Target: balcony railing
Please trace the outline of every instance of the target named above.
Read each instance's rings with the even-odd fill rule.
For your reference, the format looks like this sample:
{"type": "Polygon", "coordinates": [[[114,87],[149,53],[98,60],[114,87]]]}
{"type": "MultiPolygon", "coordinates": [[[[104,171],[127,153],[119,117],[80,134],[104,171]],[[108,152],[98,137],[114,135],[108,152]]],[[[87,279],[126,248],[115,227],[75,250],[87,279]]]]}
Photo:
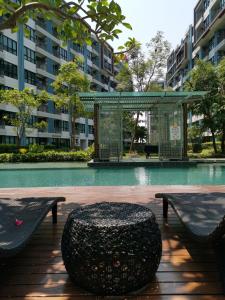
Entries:
{"type": "Polygon", "coordinates": [[[46,90],[47,88],[47,84],[45,83],[37,82],[36,85],[38,89],[42,90],[46,90]]]}
{"type": "Polygon", "coordinates": [[[37,46],[44,49],[46,48],[46,42],[45,41],[37,40],[37,46]]]}
{"type": "Polygon", "coordinates": [[[46,105],[41,105],[38,109],[38,111],[44,112],[48,112],[48,106],[46,105]]]}
{"type": "Polygon", "coordinates": [[[47,70],[47,65],[44,63],[37,63],[37,66],[36,64],[37,68],[41,69],[45,71],[47,70]]]}
{"type": "Polygon", "coordinates": [[[59,49],[53,49],[52,52],[53,55],[59,58],[60,56],[60,54],[59,49]]]}
{"type": "Polygon", "coordinates": [[[36,24],[44,29],[46,29],[47,25],[45,21],[46,20],[38,19],[36,20],[36,24]]]}
{"type": "Polygon", "coordinates": [[[54,133],[62,133],[62,128],[56,127],[54,129],[54,133]]]}

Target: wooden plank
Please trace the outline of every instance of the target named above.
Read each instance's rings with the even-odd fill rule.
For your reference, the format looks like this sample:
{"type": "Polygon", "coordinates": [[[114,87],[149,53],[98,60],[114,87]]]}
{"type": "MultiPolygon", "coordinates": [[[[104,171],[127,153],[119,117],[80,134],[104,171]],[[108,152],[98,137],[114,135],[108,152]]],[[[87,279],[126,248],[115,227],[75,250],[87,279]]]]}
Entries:
{"type": "MultiPolygon", "coordinates": [[[[191,281],[184,283],[175,282],[169,283],[151,283],[143,292],[142,290],[142,295],[186,295],[190,294],[207,295],[217,295],[222,293],[222,288],[220,283],[214,282],[192,282],[191,281]]],[[[2,286],[1,289],[0,298],[9,297],[24,297],[27,295],[35,297],[58,296],[56,295],[65,296],[70,296],[85,295],[90,296],[90,293],[87,292],[76,287],[68,286],[63,283],[51,284],[46,283],[45,285],[17,285],[10,289],[10,288],[6,286],[2,286]]]]}
{"type": "MultiPolygon", "coordinates": [[[[66,284],[67,286],[72,285],[72,283],[69,278],[68,274],[64,273],[65,274],[42,274],[44,273],[36,274],[23,274],[23,276],[18,276],[17,274],[13,274],[4,274],[0,279],[0,283],[5,286],[26,285],[43,285],[47,283],[52,284],[66,284]]],[[[219,276],[218,272],[157,272],[156,276],[153,280],[153,282],[187,282],[191,281],[198,282],[215,282],[219,281],[219,276]]]]}

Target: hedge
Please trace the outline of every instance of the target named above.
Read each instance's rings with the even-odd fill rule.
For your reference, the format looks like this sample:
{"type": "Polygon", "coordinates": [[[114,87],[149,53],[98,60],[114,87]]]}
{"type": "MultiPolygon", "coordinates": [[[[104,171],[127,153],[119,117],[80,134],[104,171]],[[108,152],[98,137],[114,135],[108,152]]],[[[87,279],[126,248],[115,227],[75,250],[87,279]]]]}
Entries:
{"type": "Polygon", "coordinates": [[[92,155],[91,151],[85,151],[67,152],[63,152],[47,151],[49,152],[35,153],[31,153],[29,152],[25,154],[12,153],[8,153],[0,154],[0,163],[25,162],[55,162],[76,161],[88,161],[91,159],[91,155],[92,155]]]}
{"type": "Polygon", "coordinates": [[[18,148],[17,145],[13,144],[0,144],[0,153],[16,153],[18,152],[18,148]]]}

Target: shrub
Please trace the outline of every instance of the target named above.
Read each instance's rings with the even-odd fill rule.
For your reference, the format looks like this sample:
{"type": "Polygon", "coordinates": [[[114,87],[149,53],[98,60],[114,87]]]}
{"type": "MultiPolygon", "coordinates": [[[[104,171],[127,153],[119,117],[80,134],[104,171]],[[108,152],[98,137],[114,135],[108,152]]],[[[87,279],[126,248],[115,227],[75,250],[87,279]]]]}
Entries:
{"type": "Polygon", "coordinates": [[[19,153],[24,154],[26,154],[28,151],[28,149],[24,148],[20,148],[19,151],[19,153]]]}
{"type": "Polygon", "coordinates": [[[29,153],[41,153],[43,152],[45,147],[43,145],[35,144],[30,144],[29,147],[29,153]]]}
{"type": "Polygon", "coordinates": [[[202,150],[202,145],[199,143],[193,143],[192,146],[193,153],[200,153],[202,150]]]}
{"type": "Polygon", "coordinates": [[[12,162],[55,162],[76,161],[89,161],[91,158],[93,152],[91,152],[89,148],[87,151],[66,152],[62,152],[50,151],[39,153],[35,153],[29,152],[24,154],[16,153],[6,154],[8,153],[0,154],[0,161],[1,163],[12,162]]]}
{"type": "Polygon", "coordinates": [[[13,144],[0,144],[0,153],[16,153],[18,152],[18,148],[17,145],[13,144]]]}

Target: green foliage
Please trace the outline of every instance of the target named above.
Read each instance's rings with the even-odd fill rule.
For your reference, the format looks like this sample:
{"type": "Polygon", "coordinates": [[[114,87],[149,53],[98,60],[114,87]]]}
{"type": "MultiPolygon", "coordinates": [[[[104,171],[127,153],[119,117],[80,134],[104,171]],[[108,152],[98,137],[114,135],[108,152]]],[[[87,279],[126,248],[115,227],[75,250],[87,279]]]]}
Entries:
{"type": "Polygon", "coordinates": [[[132,74],[127,63],[124,63],[120,69],[119,73],[117,74],[116,79],[118,82],[116,89],[117,91],[122,92],[132,92],[134,91],[134,87],[133,83],[132,74]]]}
{"type": "Polygon", "coordinates": [[[193,153],[198,153],[202,152],[202,144],[200,143],[192,143],[192,149],[193,153]]]}
{"type": "MultiPolygon", "coordinates": [[[[122,67],[117,77],[117,79],[119,82],[117,89],[119,91],[126,91],[132,87],[132,91],[144,92],[156,90],[162,90],[156,82],[164,78],[165,78],[166,67],[167,63],[167,59],[170,53],[170,46],[169,42],[165,39],[163,33],[159,31],[150,41],[147,45],[147,49],[148,51],[147,56],[143,50],[142,52],[141,44],[136,41],[133,48],[124,57],[126,63],[123,69],[122,67]]],[[[134,129],[132,133],[130,151],[132,151],[135,138],[137,134],[140,112],[136,112],[136,119],[134,125],[134,129]]]]}
{"type": "Polygon", "coordinates": [[[47,125],[47,124],[43,122],[40,125],[38,122],[32,125],[31,124],[30,120],[34,109],[36,109],[51,98],[47,92],[43,91],[39,95],[34,95],[33,91],[29,89],[25,89],[21,91],[15,89],[13,90],[5,90],[0,91],[0,103],[5,104],[10,104],[14,106],[17,110],[14,116],[10,117],[7,113],[4,117],[4,121],[8,122],[12,126],[14,126],[16,132],[17,140],[17,146],[21,145],[21,140],[26,134],[26,128],[38,128],[39,125],[43,127],[47,125]]]}
{"type": "Polygon", "coordinates": [[[188,140],[194,143],[201,143],[203,136],[203,132],[201,127],[199,126],[194,125],[188,128],[188,140]]]}
{"type": "Polygon", "coordinates": [[[59,72],[55,80],[52,85],[55,91],[55,95],[52,99],[55,103],[57,108],[61,108],[64,107],[68,109],[69,114],[70,118],[71,146],[73,148],[75,147],[76,131],[76,118],[83,116],[85,116],[85,110],[83,104],[80,100],[78,93],[81,92],[86,92],[90,90],[90,82],[87,77],[86,74],[82,73],[79,69],[79,62],[80,62],[77,58],[75,61],[66,63],[60,67],[59,72]]]}
{"type": "Polygon", "coordinates": [[[45,148],[44,145],[34,144],[30,144],[29,147],[29,153],[41,153],[43,152],[45,148]]]}
{"type": "MultiPolygon", "coordinates": [[[[82,44],[91,44],[91,33],[96,34],[100,40],[115,40],[122,31],[119,27],[123,26],[124,28],[132,29],[131,25],[127,23],[121,9],[120,5],[114,0],[75,0],[71,1],[57,0],[47,0],[31,1],[25,0],[20,3],[15,3],[11,1],[0,0],[0,17],[4,16],[0,23],[0,30],[7,29],[18,30],[18,24],[23,24],[27,22],[29,18],[41,18],[44,20],[56,20],[57,26],[57,31],[59,38],[65,42],[69,40],[73,40],[77,43],[82,44]],[[88,24],[92,24],[92,28],[88,25],[88,24]]],[[[125,43],[125,47],[130,46],[132,42],[131,38],[125,43]]]]}
{"type": "Polygon", "coordinates": [[[193,91],[199,90],[204,91],[208,91],[208,94],[200,101],[193,103],[190,108],[195,115],[203,115],[202,130],[210,129],[213,138],[214,144],[214,150],[216,154],[217,148],[215,141],[215,135],[221,134],[221,149],[224,154],[225,152],[225,58],[217,66],[213,66],[210,62],[202,61],[201,60],[197,61],[196,66],[190,73],[190,80],[186,84],[186,89],[193,91]]]}
{"type": "Polygon", "coordinates": [[[0,144],[0,153],[17,153],[18,151],[18,146],[14,144],[0,144]]]}
{"type": "Polygon", "coordinates": [[[91,159],[92,153],[91,151],[85,151],[69,152],[65,152],[47,151],[49,152],[35,153],[29,152],[25,154],[21,154],[9,153],[0,154],[0,163],[25,162],[56,162],[77,161],[88,161],[91,159]]]}
{"type": "Polygon", "coordinates": [[[139,139],[141,143],[145,143],[144,142],[147,138],[148,135],[147,128],[143,126],[137,126],[136,132],[135,139],[138,143],[139,139]]]}

